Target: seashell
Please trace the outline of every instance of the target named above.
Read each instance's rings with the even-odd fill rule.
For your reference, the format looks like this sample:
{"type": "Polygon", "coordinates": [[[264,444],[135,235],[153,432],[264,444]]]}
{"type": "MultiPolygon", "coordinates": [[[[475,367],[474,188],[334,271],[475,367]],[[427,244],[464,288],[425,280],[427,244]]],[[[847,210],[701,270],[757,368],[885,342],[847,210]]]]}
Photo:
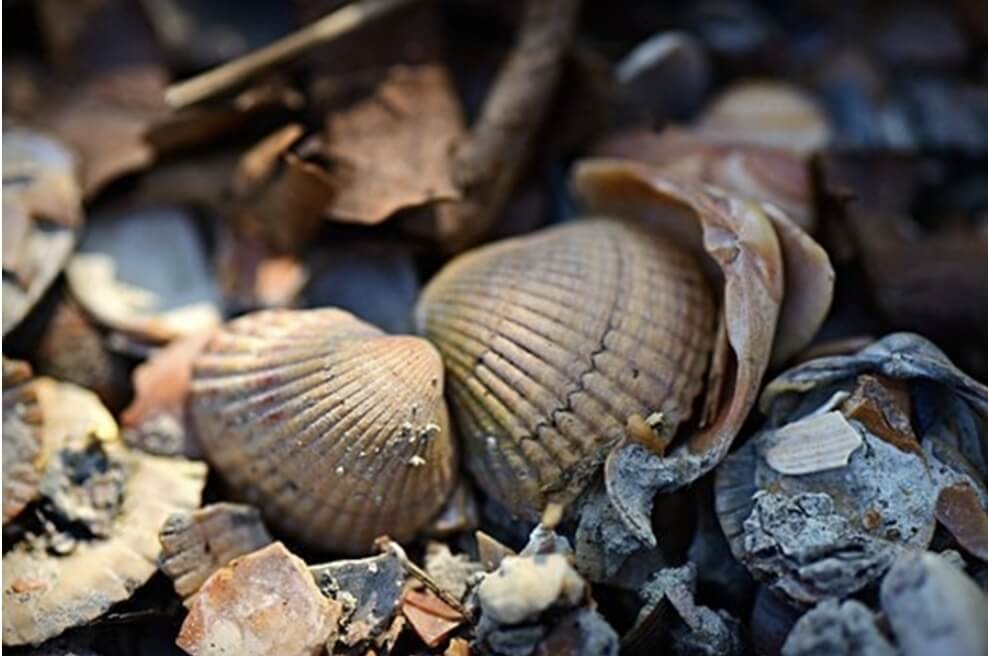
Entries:
{"type": "Polygon", "coordinates": [[[770,435],[760,453],[767,464],[778,473],[789,475],[798,475],[845,467],[852,452],[862,445],[863,439],[838,410],[808,417],[786,425],[770,435]]]}
{"type": "Polygon", "coordinates": [[[721,142],[783,148],[799,153],[808,154],[823,148],[832,138],[831,129],[825,114],[812,98],[791,85],[764,80],[748,80],[734,84],[713,100],[693,127],[698,133],[721,142]]]}
{"type": "Polygon", "coordinates": [[[172,209],[158,209],[96,217],[88,223],[77,253],[69,261],[66,268],[66,278],[69,289],[85,310],[99,323],[110,328],[140,336],[145,340],[158,343],[215,328],[221,321],[219,310],[220,294],[210,269],[205,243],[191,215],[172,209]]]}
{"type": "Polygon", "coordinates": [[[3,177],[3,278],[2,331],[5,336],[24,319],[59,275],[76,242],[76,230],[82,222],[82,195],[76,173],[77,161],[73,154],[60,142],[48,135],[21,127],[8,127],[5,123],[3,130],[3,142],[6,147],[3,177]]]}
{"type": "Polygon", "coordinates": [[[3,447],[2,452],[3,492],[3,525],[16,517],[37,495],[39,490],[43,440],[42,422],[43,418],[34,387],[31,383],[31,368],[27,363],[3,357],[3,447]]]}
{"type": "Polygon", "coordinates": [[[699,393],[714,338],[715,318],[713,297],[696,258],[673,242],[649,230],[612,220],[594,218],[480,248],[454,259],[427,285],[416,309],[416,329],[436,344],[446,363],[451,407],[464,443],[466,464],[482,488],[514,512],[535,519],[548,502],[569,503],[582,491],[610,448],[624,438],[629,417],[662,413],[664,427],[671,434],[691,416],[693,403],[699,393]]]}
{"type": "Polygon", "coordinates": [[[210,462],[238,494],[262,510],[270,524],[314,546],[353,553],[368,551],[375,537],[386,533],[399,540],[410,538],[437,514],[456,482],[456,451],[443,398],[443,363],[433,347],[418,337],[389,335],[339,309],[299,311],[274,310],[252,313],[229,323],[212,338],[194,364],[191,407],[200,440],[210,462]]]}

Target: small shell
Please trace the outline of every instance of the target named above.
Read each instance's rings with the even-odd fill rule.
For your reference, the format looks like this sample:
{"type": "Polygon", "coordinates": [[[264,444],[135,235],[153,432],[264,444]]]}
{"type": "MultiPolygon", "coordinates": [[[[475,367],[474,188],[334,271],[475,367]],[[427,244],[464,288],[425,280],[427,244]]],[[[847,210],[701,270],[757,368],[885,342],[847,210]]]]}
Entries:
{"type": "Polygon", "coordinates": [[[237,493],[260,508],[271,524],[315,546],[354,553],[368,551],[377,536],[386,533],[399,540],[409,539],[438,513],[455,483],[456,454],[443,395],[442,361],[426,341],[412,336],[390,336],[336,308],[304,311],[273,310],[254,313],[231,322],[212,338],[194,365],[191,401],[194,420],[209,460],[237,493]]]}
{"type": "Polygon", "coordinates": [[[3,358],[3,365],[3,525],[15,518],[38,493],[40,480],[39,462],[42,457],[42,415],[34,388],[30,381],[31,369],[27,363],[3,358]]]}
{"type": "Polygon", "coordinates": [[[838,410],[807,417],[782,427],[769,436],[761,454],[768,465],[778,473],[789,475],[798,475],[845,467],[851,454],[864,442],[861,435],[853,428],[838,410]]]}
{"type": "Polygon", "coordinates": [[[450,402],[464,441],[467,464],[483,489],[513,511],[535,519],[547,502],[569,503],[581,492],[609,449],[624,438],[629,417],[661,412],[670,435],[690,416],[692,404],[700,390],[714,335],[714,304],[698,263],[689,252],[651,231],[612,220],[585,220],[477,249],[454,260],[432,280],[421,297],[416,313],[417,329],[433,341],[443,355],[449,376],[450,402]]]}

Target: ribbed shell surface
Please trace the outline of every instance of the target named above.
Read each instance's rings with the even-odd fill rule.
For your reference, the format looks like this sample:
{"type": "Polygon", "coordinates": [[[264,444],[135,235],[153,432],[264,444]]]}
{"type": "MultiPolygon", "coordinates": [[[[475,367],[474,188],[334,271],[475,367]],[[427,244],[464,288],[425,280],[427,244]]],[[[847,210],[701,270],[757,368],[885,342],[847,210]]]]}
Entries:
{"type": "Polygon", "coordinates": [[[417,329],[439,348],[447,368],[448,398],[464,447],[467,465],[485,491],[514,511],[532,517],[549,501],[567,503],[581,492],[609,449],[624,436],[629,416],[662,412],[665,429],[673,431],[690,416],[693,403],[701,388],[716,325],[712,293],[694,256],[688,250],[644,228],[611,220],[591,218],[480,248],[454,259],[429,283],[416,308],[417,329]]]}
{"type": "Polygon", "coordinates": [[[391,336],[339,309],[293,311],[278,310],[253,313],[231,322],[213,337],[195,363],[191,405],[199,436],[210,461],[242,498],[260,507],[269,523],[314,546],[350,553],[368,552],[376,535],[387,534],[398,540],[409,539],[439,511],[456,479],[456,451],[443,394],[443,368],[438,352],[423,339],[412,336],[391,336]]]}

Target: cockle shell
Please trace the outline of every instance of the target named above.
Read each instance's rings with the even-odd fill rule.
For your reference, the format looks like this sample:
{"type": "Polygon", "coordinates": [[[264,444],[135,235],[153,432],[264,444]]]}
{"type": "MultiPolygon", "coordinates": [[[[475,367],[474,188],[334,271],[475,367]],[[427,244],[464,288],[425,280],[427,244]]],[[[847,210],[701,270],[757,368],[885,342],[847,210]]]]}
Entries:
{"type": "Polygon", "coordinates": [[[214,335],[194,364],[191,406],[199,437],[209,459],[236,493],[261,509],[270,524],[317,547],[354,553],[369,550],[375,537],[385,533],[399,540],[410,538],[439,511],[456,481],[456,451],[443,398],[443,369],[438,352],[424,340],[411,336],[391,336],[339,309],[258,311],[231,322],[214,335]]]}
{"type": "Polygon", "coordinates": [[[690,417],[694,400],[700,391],[714,338],[715,318],[713,295],[693,254],[653,231],[614,220],[589,219],[481,248],[456,258],[431,281],[416,309],[417,330],[436,344],[447,365],[450,402],[464,443],[466,463],[484,490],[514,511],[534,518],[548,502],[569,503],[581,492],[610,449],[625,436],[629,417],[660,412],[669,434],[690,417]]]}

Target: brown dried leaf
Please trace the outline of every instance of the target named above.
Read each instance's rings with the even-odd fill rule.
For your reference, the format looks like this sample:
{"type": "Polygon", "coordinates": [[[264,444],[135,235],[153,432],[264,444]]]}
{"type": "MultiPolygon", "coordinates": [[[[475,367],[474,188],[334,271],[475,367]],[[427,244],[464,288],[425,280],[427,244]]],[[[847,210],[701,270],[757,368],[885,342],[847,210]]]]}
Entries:
{"type": "Polygon", "coordinates": [[[350,108],[328,115],[326,130],[326,153],[331,161],[336,193],[325,210],[330,217],[344,222],[376,224],[405,208],[459,198],[459,191],[453,182],[450,155],[454,145],[463,135],[463,120],[451,82],[444,68],[438,65],[394,66],[372,97],[350,108]]]}
{"type": "Polygon", "coordinates": [[[436,595],[427,590],[421,591],[411,589],[406,591],[402,599],[402,612],[412,627],[427,646],[432,647],[437,647],[442,644],[451,633],[464,623],[465,619],[460,613],[445,603],[436,595]]]}
{"type": "Polygon", "coordinates": [[[694,178],[736,193],[747,200],[777,205],[804,230],[811,230],[814,224],[813,192],[808,163],[804,158],[788,150],[756,145],[723,143],[677,127],[669,127],[659,133],[648,130],[635,129],[612,136],[593,150],[599,156],[631,159],[663,167],[684,178],[694,178]]]}
{"type": "Polygon", "coordinates": [[[236,560],[213,574],[191,600],[190,611],[182,626],[175,644],[194,656],[237,654],[248,656],[265,656],[269,654],[282,654],[286,656],[313,656],[324,652],[327,642],[335,635],[342,612],[342,604],[322,596],[303,560],[289,552],[279,541],[236,560]]]}
{"type": "Polygon", "coordinates": [[[958,483],[941,490],[937,500],[936,511],[937,520],[947,528],[957,541],[967,552],[983,561],[988,562],[988,514],[982,506],[977,491],[967,483],[958,483]]]}

